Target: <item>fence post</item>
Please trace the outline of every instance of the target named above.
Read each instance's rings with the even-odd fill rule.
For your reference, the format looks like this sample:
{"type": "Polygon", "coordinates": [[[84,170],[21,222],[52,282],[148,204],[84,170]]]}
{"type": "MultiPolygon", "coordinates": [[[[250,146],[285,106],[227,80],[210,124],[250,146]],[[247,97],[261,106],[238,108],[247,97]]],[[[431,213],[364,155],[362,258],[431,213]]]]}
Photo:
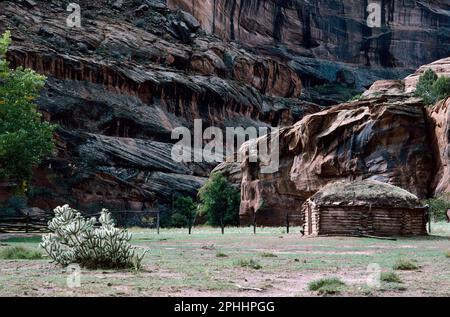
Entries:
{"type": "Polygon", "coordinates": [[[254,212],[253,217],[253,231],[255,235],[256,233],[256,212],[254,212]]]}
{"type": "Polygon", "coordinates": [[[188,227],[189,225],[188,230],[188,234],[191,235],[192,221],[191,217],[189,217],[188,220],[188,227]]]}
{"type": "Polygon", "coordinates": [[[157,233],[159,236],[160,232],[160,211],[157,211],[157,233]]]}
{"type": "Polygon", "coordinates": [[[26,233],[29,233],[29,212],[27,212],[26,215],[26,233]]]}
{"type": "Polygon", "coordinates": [[[289,218],[289,214],[287,211],[286,216],[286,233],[289,234],[290,226],[289,218]]]}

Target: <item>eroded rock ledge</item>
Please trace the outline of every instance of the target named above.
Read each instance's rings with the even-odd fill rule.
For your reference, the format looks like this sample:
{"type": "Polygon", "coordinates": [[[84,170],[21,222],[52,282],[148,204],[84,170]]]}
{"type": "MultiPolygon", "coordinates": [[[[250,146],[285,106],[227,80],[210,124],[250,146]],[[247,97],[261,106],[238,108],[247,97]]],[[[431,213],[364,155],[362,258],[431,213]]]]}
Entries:
{"type": "Polygon", "coordinates": [[[48,76],[47,84],[37,104],[48,120],[58,124],[58,157],[47,160],[36,172],[30,204],[49,210],[62,203],[69,203],[83,210],[97,209],[102,205],[112,210],[131,209],[140,210],[144,207],[165,209],[177,195],[196,195],[197,190],[205,181],[214,164],[177,164],[171,160],[170,152],[176,140],[171,140],[171,130],[179,126],[192,127],[194,119],[202,119],[204,126],[286,126],[292,124],[307,114],[321,110],[315,105],[298,99],[302,90],[300,78],[291,66],[280,60],[250,52],[237,44],[227,43],[202,31],[197,21],[186,12],[173,12],[161,3],[157,5],[136,5],[128,1],[117,8],[106,1],[82,2],[82,27],[71,29],[66,26],[67,1],[37,1],[35,6],[26,6],[19,1],[0,1],[0,32],[10,28],[14,40],[7,56],[12,66],[29,67],[48,76]]]}
{"type": "MultiPolygon", "coordinates": [[[[327,184],[336,181],[350,181],[364,179],[372,179],[399,186],[423,198],[429,195],[430,184],[433,178],[434,160],[424,114],[424,107],[420,99],[405,96],[401,97],[383,97],[343,104],[305,117],[290,128],[282,128],[279,133],[280,141],[280,170],[275,174],[261,174],[260,164],[250,163],[247,156],[242,165],[242,187],[241,220],[245,223],[249,223],[254,212],[258,212],[258,222],[262,224],[281,225],[285,223],[285,214],[287,210],[294,214],[300,214],[300,208],[304,201],[327,184]]],[[[256,142],[265,142],[264,137],[256,142]]]]}
{"type": "MultiPolygon", "coordinates": [[[[450,60],[446,58],[421,67],[417,72],[403,80],[384,80],[375,82],[358,101],[343,104],[306,116],[293,126],[280,129],[280,170],[273,174],[261,174],[261,163],[250,163],[247,154],[238,174],[235,165],[219,166],[233,183],[241,183],[241,194],[242,200],[240,214],[243,223],[251,223],[255,212],[259,223],[267,225],[281,225],[285,223],[286,213],[295,216],[292,220],[301,219],[301,206],[304,201],[328,184],[338,181],[346,182],[367,179],[391,184],[407,190],[422,199],[449,193],[450,157],[449,153],[450,135],[450,97],[431,106],[425,106],[421,99],[413,95],[419,76],[427,69],[432,68],[440,77],[448,74],[450,60]]],[[[249,141],[241,150],[243,154],[250,145],[249,141]]],[[[266,138],[261,138],[252,142],[266,142],[266,138]]]]}
{"type": "Polygon", "coordinates": [[[381,2],[382,8],[381,28],[370,28],[365,22],[367,18],[367,1],[353,0],[321,1],[293,0],[289,1],[271,0],[168,0],[169,7],[180,8],[193,14],[200,22],[206,31],[217,35],[225,39],[239,41],[251,47],[262,48],[282,46],[296,55],[363,65],[390,67],[416,68],[422,65],[449,55],[450,4],[446,1],[406,1],[394,0],[381,2]]]}

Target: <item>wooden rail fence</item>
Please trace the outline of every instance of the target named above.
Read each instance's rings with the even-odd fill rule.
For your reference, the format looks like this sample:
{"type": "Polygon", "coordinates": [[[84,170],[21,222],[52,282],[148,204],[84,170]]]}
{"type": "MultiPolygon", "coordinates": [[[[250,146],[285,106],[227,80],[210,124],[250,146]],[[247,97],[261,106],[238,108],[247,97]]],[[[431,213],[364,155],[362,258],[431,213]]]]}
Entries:
{"type": "MultiPolygon", "coordinates": [[[[17,233],[21,232],[30,233],[41,233],[48,232],[48,223],[54,216],[54,212],[44,212],[34,215],[26,214],[22,216],[0,216],[0,233],[17,233]]],[[[116,211],[110,212],[118,225],[123,227],[127,227],[126,222],[127,219],[133,216],[138,217],[148,217],[146,227],[156,228],[159,235],[160,229],[160,215],[159,211],[146,210],[140,211],[124,210],[122,211],[116,211]]],[[[101,213],[87,214],[82,213],[83,216],[87,218],[94,217],[98,218],[101,213]]]]}
{"type": "Polygon", "coordinates": [[[0,232],[23,232],[27,233],[32,232],[44,232],[48,231],[47,228],[48,221],[53,217],[53,213],[47,213],[37,216],[31,216],[27,214],[23,216],[11,217],[0,217],[0,232]]]}

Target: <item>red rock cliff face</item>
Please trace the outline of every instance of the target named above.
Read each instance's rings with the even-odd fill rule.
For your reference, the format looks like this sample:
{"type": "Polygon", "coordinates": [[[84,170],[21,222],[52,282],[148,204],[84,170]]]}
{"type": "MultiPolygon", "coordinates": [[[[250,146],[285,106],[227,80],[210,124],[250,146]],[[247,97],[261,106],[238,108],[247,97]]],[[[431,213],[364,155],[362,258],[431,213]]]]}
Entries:
{"type": "Polygon", "coordinates": [[[174,8],[180,7],[196,16],[206,30],[228,40],[235,40],[252,47],[262,47],[282,45],[295,54],[349,63],[374,66],[416,68],[422,65],[449,55],[450,51],[450,4],[446,1],[406,1],[396,0],[380,1],[382,9],[382,28],[368,28],[366,21],[368,16],[367,7],[369,1],[351,0],[333,0],[317,1],[295,0],[168,0],[168,4],[174,8]]]}
{"type": "Polygon", "coordinates": [[[435,196],[445,193],[450,193],[450,98],[448,98],[439,102],[435,105],[427,109],[427,112],[429,124],[433,137],[432,143],[434,152],[436,159],[436,171],[433,178],[432,188],[435,196]]]}
{"type": "MultiPolygon", "coordinates": [[[[284,225],[287,213],[299,217],[302,203],[309,197],[327,184],[336,181],[371,179],[399,186],[423,198],[429,195],[430,184],[433,178],[434,164],[429,133],[425,120],[424,107],[420,100],[403,96],[396,97],[381,97],[344,104],[307,116],[290,128],[284,128],[279,131],[280,145],[280,167],[277,173],[269,174],[262,174],[259,163],[251,163],[247,155],[242,165],[242,186],[241,219],[243,223],[250,223],[254,213],[257,212],[257,223],[265,225],[284,225]]],[[[258,142],[264,141],[263,137],[258,142]]]]}
{"type": "Polygon", "coordinates": [[[291,66],[273,58],[249,52],[238,45],[225,42],[203,33],[192,16],[171,11],[163,5],[139,5],[126,1],[119,7],[99,1],[81,1],[82,27],[71,29],[66,26],[67,2],[55,0],[31,2],[0,1],[0,33],[7,29],[12,30],[13,42],[7,56],[12,67],[28,67],[48,76],[45,88],[37,102],[46,119],[57,124],[58,154],[44,162],[36,171],[32,185],[34,194],[30,196],[29,204],[51,211],[56,205],[68,203],[82,210],[98,210],[102,206],[115,210],[151,208],[166,210],[176,196],[183,195],[195,196],[199,187],[205,182],[214,164],[204,163],[177,163],[171,159],[171,150],[176,140],[171,140],[171,132],[176,127],[192,127],[194,119],[201,119],[204,126],[284,126],[292,124],[305,115],[320,110],[316,105],[299,100],[302,89],[300,78],[291,66]]]}

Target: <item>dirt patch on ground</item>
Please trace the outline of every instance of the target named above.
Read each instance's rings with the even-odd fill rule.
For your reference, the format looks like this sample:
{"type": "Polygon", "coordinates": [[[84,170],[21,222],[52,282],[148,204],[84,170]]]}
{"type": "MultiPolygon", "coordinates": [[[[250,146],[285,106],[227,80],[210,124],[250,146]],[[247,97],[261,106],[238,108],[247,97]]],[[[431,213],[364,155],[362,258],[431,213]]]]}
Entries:
{"type": "MultiPolygon", "coordinates": [[[[81,287],[72,289],[67,286],[68,271],[46,260],[0,260],[0,296],[210,296],[264,297],[277,296],[317,296],[307,288],[311,281],[326,277],[336,277],[347,283],[339,295],[344,296],[450,296],[450,273],[448,269],[449,261],[444,252],[450,251],[448,239],[441,238],[401,239],[393,241],[344,237],[321,237],[313,239],[303,239],[297,234],[280,234],[279,230],[273,229],[270,235],[265,228],[264,233],[253,235],[250,227],[247,234],[242,228],[235,232],[230,230],[223,236],[217,231],[196,229],[196,234],[189,236],[169,231],[159,236],[153,231],[139,231],[132,243],[148,250],[143,271],[97,271],[82,270],[81,287]],[[413,271],[396,271],[403,283],[397,284],[383,282],[378,289],[367,287],[368,265],[374,263],[384,272],[392,271],[393,265],[398,258],[415,259],[420,268],[413,271]],[[242,260],[252,260],[261,266],[257,269],[242,264],[242,260]]],[[[0,239],[31,237],[36,235],[11,234],[0,235],[0,239]]],[[[37,239],[24,239],[26,247],[38,248],[37,239]]],[[[20,241],[8,242],[8,245],[21,245],[20,241]]]]}

